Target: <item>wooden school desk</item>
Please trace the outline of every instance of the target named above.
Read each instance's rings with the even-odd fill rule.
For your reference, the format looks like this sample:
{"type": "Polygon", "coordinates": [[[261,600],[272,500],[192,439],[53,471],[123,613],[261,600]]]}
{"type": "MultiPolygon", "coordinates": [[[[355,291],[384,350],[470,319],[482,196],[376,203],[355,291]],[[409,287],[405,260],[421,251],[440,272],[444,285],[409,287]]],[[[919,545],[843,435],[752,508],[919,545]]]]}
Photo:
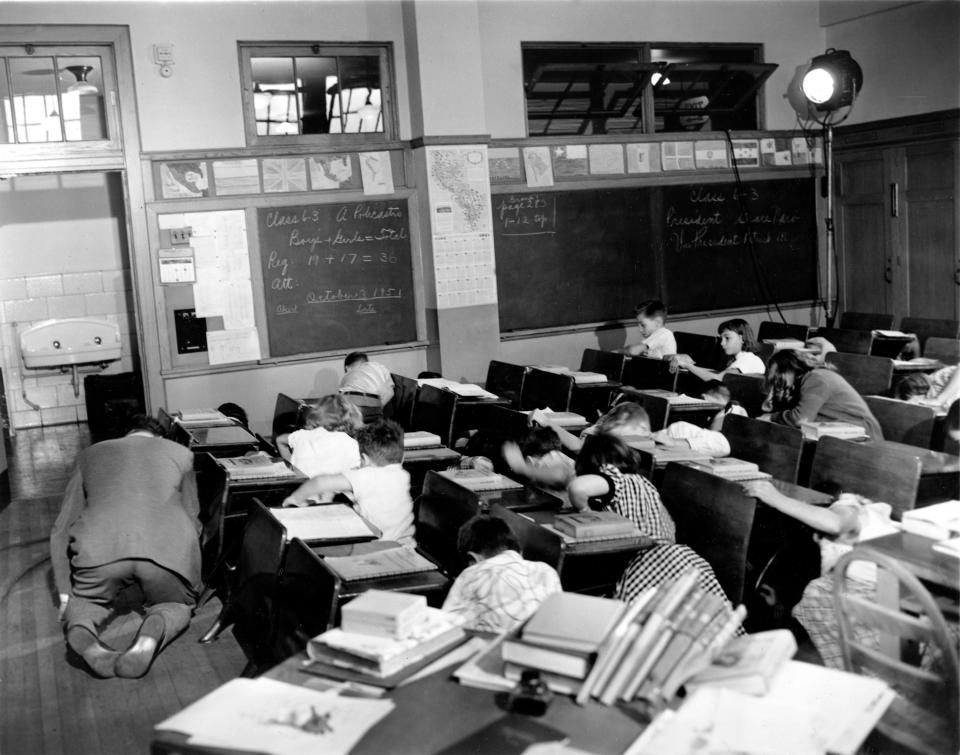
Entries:
{"type": "Polygon", "coordinates": [[[451,449],[444,447],[409,449],[404,451],[404,457],[402,465],[410,474],[411,482],[411,494],[414,498],[420,494],[426,473],[431,470],[442,470],[458,464],[461,454],[451,449]]]}
{"type": "Polygon", "coordinates": [[[174,431],[174,440],[186,446],[196,453],[209,453],[218,457],[241,456],[250,451],[256,451],[259,447],[259,439],[247,429],[239,424],[219,425],[182,424],[176,423],[174,431]]]}
{"type": "Polygon", "coordinates": [[[870,441],[870,443],[886,447],[898,449],[920,458],[921,468],[915,506],[919,507],[933,503],[960,498],[960,457],[943,452],[920,448],[893,441],[870,441]]]}
{"type": "MultiPolygon", "coordinates": [[[[351,755],[387,755],[393,753],[416,753],[422,755],[476,751],[463,749],[465,740],[490,727],[508,732],[511,723],[522,725],[527,722],[556,729],[569,739],[569,746],[598,755],[621,755],[647,725],[638,705],[604,706],[594,702],[578,707],[570,696],[555,695],[544,716],[536,718],[507,713],[497,706],[497,692],[462,686],[449,676],[455,665],[393,690],[389,695],[396,707],[389,715],[369,730],[351,751],[351,755]]],[[[184,735],[155,730],[151,746],[152,755],[229,755],[230,751],[186,744],[184,735]]],[[[277,680],[322,690],[331,687],[330,681],[298,670],[305,655],[301,653],[288,659],[267,672],[265,676],[277,680]]]]}

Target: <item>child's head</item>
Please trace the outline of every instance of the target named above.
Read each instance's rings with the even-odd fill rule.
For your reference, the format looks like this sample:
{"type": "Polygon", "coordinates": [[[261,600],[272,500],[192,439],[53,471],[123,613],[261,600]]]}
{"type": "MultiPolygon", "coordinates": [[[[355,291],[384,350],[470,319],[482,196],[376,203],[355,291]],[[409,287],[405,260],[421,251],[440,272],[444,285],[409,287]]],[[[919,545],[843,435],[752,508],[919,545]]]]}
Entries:
{"type": "Polygon", "coordinates": [[[576,461],[575,470],[577,475],[598,474],[603,466],[612,465],[625,474],[640,474],[639,457],[621,438],[605,433],[588,436],[584,442],[576,461]]]}
{"type": "Polygon", "coordinates": [[[353,404],[338,394],[331,394],[320,399],[316,405],[310,408],[304,416],[303,425],[305,429],[314,429],[320,427],[332,432],[344,432],[353,436],[363,424],[363,419],[360,410],[353,404]]]}
{"type": "Polygon", "coordinates": [[[731,399],[731,393],[729,387],[719,380],[713,380],[707,382],[702,390],[701,394],[702,398],[726,405],[730,403],[731,399]]]}
{"type": "Polygon", "coordinates": [[[465,557],[469,555],[476,561],[480,561],[490,558],[508,550],[520,551],[519,541],[507,523],[502,519],[484,514],[480,514],[470,519],[461,526],[458,532],[458,550],[465,557]]]}
{"type": "Polygon", "coordinates": [[[780,409],[793,405],[797,396],[797,389],[801,379],[815,367],[806,361],[794,350],[784,349],[773,354],[768,362],[764,385],[767,394],[772,402],[773,408],[780,409]]]}
{"type": "Polygon", "coordinates": [[[246,428],[248,425],[248,418],[247,414],[243,408],[237,404],[232,402],[226,402],[217,407],[217,410],[228,417],[236,420],[246,428]]]}
{"type": "Polygon", "coordinates": [[[562,449],[562,444],[559,437],[554,429],[550,427],[537,426],[531,428],[523,439],[520,444],[521,453],[526,457],[541,457],[553,451],[562,449]]]}
{"type": "Polygon", "coordinates": [[[651,431],[649,416],[645,409],[640,404],[633,402],[623,402],[613,407],[596,422],[595,429],[598,434],[603,433],[620,437],[625,436],[639,436],[643,437],[649,435],[651,431]]]}
{"type": "Polygon", "coordinates": [[[756,339],[750,326],[743,318],[735,318],[722,322],[718,327],[718,332],[722,349],[727,356],[733,358],[742,351],[756,352],[757,348],[756,339]]]}
{"type": "Polygon", "coordinates": [[[350,370],[352,367],[369,361],[367,355],[362,352],[352,352],[346,356],[344,363],[344,368],[345,372],[350,370]]]}
{"type": "Polygon", "coordinates": [[[659,300],[647,300],[642,302],[635,307],[635,314],[643,336],[647,337],[663,326],[665,321],[667,311],[663,302],[659,300]]]}
{"type": "Polygon", "coordinates": [[[403,444],[404,432],[399,424],[391,420],[380,420],[364,426],[357,432],[356,437],[365,466],[385,466],[390,464],[401,463],[403,459],[403,444]]]}
{"type": "Polygon", "coordinates": [[[894,396],[898,399],[908,401],[925,397],[930,387],[929,382],[922,373],[912,373],[902,377],[897,383],[894,388],[894,396]]]}
{"type": "Polygon", "coordinates": [[[423,379],[433,379],[442,378],[441,373],[429,370],[425,370],[418,373],[417,378],[418,380],[423,379]]]}
{"type": "Polygon", "coordinates": [[[128,434],[136,432],[147,432],[159,438],[165,438],[165,432],[162,424],[155,417],[140,413],[130,416],[126,424],[128,434]]]}

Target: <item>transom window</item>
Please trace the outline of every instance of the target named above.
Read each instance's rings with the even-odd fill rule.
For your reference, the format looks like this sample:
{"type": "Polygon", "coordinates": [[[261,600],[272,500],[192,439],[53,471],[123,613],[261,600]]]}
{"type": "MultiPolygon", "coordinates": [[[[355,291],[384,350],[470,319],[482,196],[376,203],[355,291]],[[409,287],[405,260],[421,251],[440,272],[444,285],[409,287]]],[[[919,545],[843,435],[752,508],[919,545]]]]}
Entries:
{"type": "Polygon", "coordinates": [[[524,83],[529,135],[647,133],[677,131],[734,129],[749,130],[761,128],[761,114],[757,92],[777,66],[763,63],[761,45],[737,44],[554,44],[523,44],[524,83]]]}
{"type": "Polygon", "coordinates": [[[240,43],[243,86],[244,114],[248,143],[255,144],[299,142],[332,144],[374,140],[384,141],[395,138],[394,111],[392,100],[392,69],[390,44],[339,45],[303,44],[277,45],[240,43]]]}

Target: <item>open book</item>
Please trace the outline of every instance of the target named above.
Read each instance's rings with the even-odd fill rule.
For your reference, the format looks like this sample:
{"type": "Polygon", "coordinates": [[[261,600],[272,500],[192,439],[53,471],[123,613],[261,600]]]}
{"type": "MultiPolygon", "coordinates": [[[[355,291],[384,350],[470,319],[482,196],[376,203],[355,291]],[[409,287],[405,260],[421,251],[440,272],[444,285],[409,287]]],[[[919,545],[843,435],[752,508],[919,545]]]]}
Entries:
{"type": "Polygon", "coordinates": [[[477,385],[468,383],[462,383],[444,378],[427,378],[417,380],[419,385],[429,385],[434,387],[448,390],[462,397],[471,398],[481,398],[494,399],[498,398],[496,395],[484,389],[477,385]]]}
{"type": "Polygon", "coordinates": [[[316,541],[352,541],[373,540],[381,535],[350,506],[340,503],[331,503],[297,508],[272,508],[271,513],[286,527],[288,539],[299,538],[305,542],[316,541]]]}
{"type": "Polygon", "coordinates": [[[356,555],[344,556],[327,556],[324,562],[345,581],[351,581],[424,572],[437,570],[438,566],[410,547],[399,546],[394,548],[356,555]]]}

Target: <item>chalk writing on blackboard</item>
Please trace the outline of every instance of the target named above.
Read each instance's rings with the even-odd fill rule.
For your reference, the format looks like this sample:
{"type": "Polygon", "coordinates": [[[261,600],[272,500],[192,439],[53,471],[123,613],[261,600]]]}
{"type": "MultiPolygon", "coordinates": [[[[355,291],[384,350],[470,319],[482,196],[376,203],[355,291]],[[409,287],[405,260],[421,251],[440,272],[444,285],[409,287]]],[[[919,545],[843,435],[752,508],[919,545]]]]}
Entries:
{"type": "Polygon", "coordinates": [[[260,248],[271,355],[285,355],[364,345],[401,342],[416,339],[409,223],[405,199],[380,201],[258,209],[260,248]]]}
{"type": "Polygon", "coordinates": [[[556,232],[556,197],[551,194],[533,193],[535,194],[520,194],[500,195],[495,198],[494,213],[494,220],[500,236],[512,236],[552,234],[556,232]]]}

